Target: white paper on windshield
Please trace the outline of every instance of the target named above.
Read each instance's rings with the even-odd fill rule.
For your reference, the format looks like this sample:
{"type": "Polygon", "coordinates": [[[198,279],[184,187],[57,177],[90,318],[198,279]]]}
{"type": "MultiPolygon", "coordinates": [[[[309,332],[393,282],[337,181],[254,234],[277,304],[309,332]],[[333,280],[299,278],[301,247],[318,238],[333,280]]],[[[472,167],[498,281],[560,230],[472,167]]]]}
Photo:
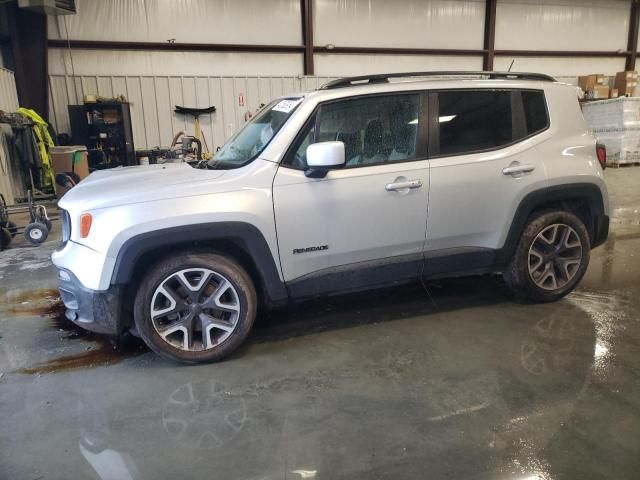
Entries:
{"type": "Polygon", "coordinates": [[[291,112],[302,100],[302,98],[299,99],[291,100],[288,99],[282,100],[276,105],[272,108],[273,111],[277,111],[285,113],[291,112]]]}

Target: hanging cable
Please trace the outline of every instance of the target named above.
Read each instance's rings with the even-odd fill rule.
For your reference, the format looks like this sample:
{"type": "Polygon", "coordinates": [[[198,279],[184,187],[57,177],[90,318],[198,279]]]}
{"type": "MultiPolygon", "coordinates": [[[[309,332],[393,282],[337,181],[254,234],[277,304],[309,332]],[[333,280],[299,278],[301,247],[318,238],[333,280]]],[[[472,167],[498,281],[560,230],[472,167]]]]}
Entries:
{"type": "Polygon", "coordinates": [[[70,43],[69,35],[65,16],[62,16],[62,21],[64,26],[67,45],[71,66],[73,82],[74,87],[74,91],[76,99],[76,103],[79,103],[79,98],[77,89],[77,85],[75,71],[72,51],[70,43]]]}

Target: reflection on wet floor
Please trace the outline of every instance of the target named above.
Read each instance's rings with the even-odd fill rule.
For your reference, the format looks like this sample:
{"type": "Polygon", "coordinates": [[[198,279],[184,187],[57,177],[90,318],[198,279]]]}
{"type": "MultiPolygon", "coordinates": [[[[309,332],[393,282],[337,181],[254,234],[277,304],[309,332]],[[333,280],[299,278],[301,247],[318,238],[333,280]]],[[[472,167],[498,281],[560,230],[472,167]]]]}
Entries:
{"type": "Polygon", "coordinates": [[[0,283],[0,478],[52,478],[147,479],[176,478],[283,479],[396,479],[400,478],[546,480],[585,478],[636,479],[640,470],[640,221],[638,180],[612,172],[612,234],[607,243],[592,252],[591,265],[581,287],[562,301],[549,304],[517,303],[499,277],[459,278],[320,300],[261,315],[248,343],[227,362],[204,366],[178,366],[143,350],[121,353],[91,334],[84,336],[62,317],[55,290],[55,276],[46,259],[46,248],[23,250],[10,258],[0,253],[0,277],[13,279],[10,287],[0,283]]]}
{"type": "MultiPolygon", "coordinates": [[[[334,359],[348,345],[355,351],[335,361],[324,361],[321,368],[297,368],[280,364],[277,372],[250,374],[245,369],[240,380],[231,372],[206,372],[165,390],[165,399],[150,416],[161,425],[165,437],[157,439],[167,453],[167,464],[184,459],[208,458],[222,478],[299,478],[292,472],[315,472],[315,478],[403,478],[408,471],[418,476],[428,464],[435,478],[522,478],[537,471],[538,478],[552,478],[553,466],[544,461],[544,450],[561,426],[571,421],[571,412],[590,381],[596,331],[593,321],[573,302],[540,306],[538,320],[529,322],[524,307],[513,312],[516,317],[499,313],[487,319],[483,310],[454,318],[450,323],[436,317],[436,328],[411,315],[400,325],[377,324],[369,345],[361,345],[344,329],[328,342],[306,338],[312,343],[306,353],[316,359],[323,348],[334,359]],[[252,451],[250,463],[238,451],[252,451]],[[288,477],[281,471],[283,462],[287,464],[288,477]],[[334,476],[323,472],[341,472],[334,476]]],[[[83,412],[93,422],[102,415],[108,417],[84,433],[84,438],[91,438],[91,445],[104,445],[92,454],[117,453],[127,457],[119,465],[134,465],[135,471],[143,471],[145,464],[137,448],[111,419],[113,409],[107,401],[91,397],[83,412]]],[[[110,396],[106,387],[93,395],[110,396]]]]}

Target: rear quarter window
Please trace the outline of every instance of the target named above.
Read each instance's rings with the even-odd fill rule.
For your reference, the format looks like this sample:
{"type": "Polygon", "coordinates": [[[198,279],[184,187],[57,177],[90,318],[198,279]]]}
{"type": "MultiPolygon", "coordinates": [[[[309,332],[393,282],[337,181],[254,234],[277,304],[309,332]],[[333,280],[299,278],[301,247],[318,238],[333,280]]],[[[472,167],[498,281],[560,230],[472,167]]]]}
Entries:
{"type": "Polygon", "coordinates": [[[527,131],[527,135],[532,135],[546,129],[549,124],[548,114],[544,94],[542,91],[523,91],[521,92],[527,131]]]}

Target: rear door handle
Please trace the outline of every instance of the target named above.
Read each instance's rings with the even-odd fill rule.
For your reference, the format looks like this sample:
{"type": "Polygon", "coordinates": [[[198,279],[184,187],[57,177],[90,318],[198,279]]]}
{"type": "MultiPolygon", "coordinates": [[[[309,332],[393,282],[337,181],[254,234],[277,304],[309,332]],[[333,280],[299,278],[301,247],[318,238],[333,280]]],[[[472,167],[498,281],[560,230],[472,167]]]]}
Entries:
{"type": "Polygon", "coordinates": [[[399,191],[404,190],[421,188],[423,183],[419,180],[407,180],[404,181],[389,183],[385,185],[385,190],[390,191],[399,191]]]}
{"type": "Polygon", "coordinates": [[[533,171],[536,167],[533,165],[526,164],[522,165],[514,165],[507,167],[503,168],[502,173],[505,175],[511,175],[521,173],[525,173],[533,171]]]}

